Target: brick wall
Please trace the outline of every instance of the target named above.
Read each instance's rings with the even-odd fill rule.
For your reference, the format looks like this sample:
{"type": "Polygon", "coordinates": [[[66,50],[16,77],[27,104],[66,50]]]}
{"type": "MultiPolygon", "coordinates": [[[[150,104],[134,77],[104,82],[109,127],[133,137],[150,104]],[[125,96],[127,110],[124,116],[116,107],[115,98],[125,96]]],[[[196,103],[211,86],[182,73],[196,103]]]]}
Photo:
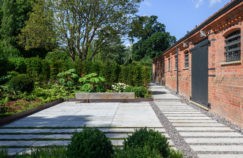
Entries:
{"type": "MultiPolygon", "coordinates": [[[[207,37],[210,42],[210,46],[208,48],[208,101],[211,106],[210,112],[215,113],[238,125],[243,128],[243,25],[242,8],[243,4],[242,2],[224,14],[217,18],[212,22],[204,27],[204,30],[208,31],[208,35],[207,37]],[[230,64],[225,62],[225,36],[236,29],[241,29],[241,59],[239,63],[230,64]],[[227,23],[230,19],[232,23],[227,23]],[[228,18],[233,17],[235,18],[228,18]]],[[[179,94],[189,99],[192,94],[191,89],[191,54],[190,49],[194,47],[196,43],[197,43],[203,40],[199,35],[199,31],[198,31],[174,46],[162,55],[157,62],[163,62],[164,66],[162,67],[155,67],[155,71],[164,72],[164,81],[165,86],[174,91],[178,90],[177,89],[177,74],[175,70],[175,57],[176,49],[178,49],[179,81],[179,94]],[[189,52],[189,67],[185,69],[185,52],[189,52]],[[168,69],[169,65],[169,58],[170,60],[170,70],[168,69]],[[188,43],[188,45],[184,47],[184,43],[188,43]]]]}

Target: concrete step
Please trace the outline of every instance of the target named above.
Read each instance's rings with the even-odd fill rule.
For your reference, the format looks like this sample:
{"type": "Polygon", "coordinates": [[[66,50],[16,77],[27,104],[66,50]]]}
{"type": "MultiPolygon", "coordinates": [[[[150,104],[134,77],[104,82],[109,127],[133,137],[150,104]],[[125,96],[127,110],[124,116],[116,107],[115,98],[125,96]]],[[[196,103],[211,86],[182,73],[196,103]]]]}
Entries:
{"type": "Polygon", "coordinates": [[[242,137],[243,139],[243,135],[239,134],[241,133],[233,132],[203,132],[199,131],[201,132],[180,132],[180,135],[183,137],[189,137],[194,136],[198,137],[202,136],[205,137],[207,136],[212,137],[216,137],[218,136],[223,137],[221,136],[230,137],[242,137]]]}
{"type": "Polygon", "coordinates": [[[171,123],[176,127],[212,127],[210,128],[219,127],[225,127],[225,125],[215,122],[205,122],[207,123],[199,122],[201,123],[195,122],[178,122],[174,123],[171,123]]]}
{"type": "Polygon", "coordinates": [[[208,154],[198,154],[198,158],[243,158],[243,154],[237,154],[229,153],[215,154],[212,153],[208,154]]]}
{"type": "Polygon", "coordinates": [[[196,131],[206,132],[205,131],[207,132],[212,131],[216,131],[220,132],[220,131],[224,132],[225,131],[230,132],[228,131],[233,131],[231,128],[227,127],[212,127],[214,128],[210,127],[176,127],[176,130],[180,132],[181,131],[193,131],[191,132],[196,131]]]}
{"type": "MultiPolygon", "coordinates": [[[[39,129],[35,128],[31,129],[22,129],[16,128],[8,129],[3,129],[3,127],[0,131],[0,134],[39,134],[43,133],[50,134],[54,134],[63,133],[61,134],[68,133],[66,134],[71,133],[79,132],[83,130],[82,128],[76,128],[72,129],[68,128],[66,130],[64,126],[64,129],[39,129]]],[[[122,133],[120,132],[126,133],[130,133],[135,131],[140,128],[100,128],[101,131],[107,133],[115,132],[122,133]]],[[[155,127],[157,128],[147,128],[150,129],[154,129],[156,131],[163,132],[164,134],[165,130],[165,129],[161,127],[159,128],[155,127]]]]}
{"type": "Polygon", "coordinates": [[[196,151],[212,152],[243,152],[243,145],[191,145],[191,147],[194,151],[198,152],[196,151]]]}
{"type": "Polygon", "coordinates": [[[233,144],[242,143],[243,145],[243,137],[241,138],[185,138],[185,141],[190,144],[196,143],[200,144],[204,144],[204,143],[208,144],[212,143],[212,144],[216,143],[214,144],[233,144]]]}

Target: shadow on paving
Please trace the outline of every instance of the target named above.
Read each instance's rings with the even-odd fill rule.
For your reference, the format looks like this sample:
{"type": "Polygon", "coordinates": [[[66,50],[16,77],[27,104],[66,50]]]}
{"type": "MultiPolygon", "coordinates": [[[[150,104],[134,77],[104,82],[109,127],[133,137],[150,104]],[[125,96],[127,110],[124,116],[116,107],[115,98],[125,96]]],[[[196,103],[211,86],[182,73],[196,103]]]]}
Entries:
{"type": "Polygon", "coordinates": [[[1,127],[0,128],[5,128],[12,127],[10,128],[27,127],[78,127],[85,126],[94,125],[95,121],[100,126],[109,126],[110,124],[110,120],[98,120],[97,117],[96,117],[89,115],[80,115],[76,116],[70,115],[66,115],[68,116],[60,116],[54,117],[48,116],[50,117],[42,116],[44,117],[38,116],[33,116],[24,118],[11,123],[1,127]]]}

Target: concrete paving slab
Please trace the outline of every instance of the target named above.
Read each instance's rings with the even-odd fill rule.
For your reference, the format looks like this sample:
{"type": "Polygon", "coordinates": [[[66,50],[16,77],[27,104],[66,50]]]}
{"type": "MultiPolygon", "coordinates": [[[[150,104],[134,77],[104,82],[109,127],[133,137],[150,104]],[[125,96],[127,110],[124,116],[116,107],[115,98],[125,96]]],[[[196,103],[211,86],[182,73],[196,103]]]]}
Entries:
{"type": "Polygon", "coordinates": [[[205,143],[209,144],[210,143],[224,144],[231,143],[243,143],[243,138],[185,138],[185,140],[186,142],[191,144],[196,143],[202,144],[205,143]]]}
{"type": "Polygon", "coordinates": [[[191,145],[191,148],[195,151],[206,151],[211,152],[209,151],[214,152],[242,152],[243,150],[243,145],[191,145]]]}
{"type": "Polygon", "coordinates": [[[203,119],[199,120],[185,119],[170,119],[170,122],[175,123],[193,123],[191,122],[198,123],[217,123],[217,121],[213,120],[201,120],[203,119]]]}
{"type": "Polygon", "coordinates": [[[180,116],[176,117],[172,116],[168,116],[166,117],[170,120],[187,120],[185,119],[194,120],[213,120],[210,118],[205,116],[201,117],[189,117],[191,116],[187,117],[183,116],[179,117],[180,116]]]}
{"type": "Polygon", "coordinates": [[[204,136],[215,137],[219,136],[222,137],[222,136],[229,137],[242,137],[243,139],[243,135],[239,134],[241,133],[233,132],[180,132],[180,135],[184,137],[196,136],[199,137],[201,136],[206,137],[204,136]]]}
{"type": "Polygon", "coordinates": [[[198,154],[198,157],[201,158],[243,158],[243,154],[228,154],[230,153],[226,154],[228,153],[225,153],[221,154],[198,154]]]}
{"type": "Polygon", "coordinates": [[[218,122],[211,122],[205,123],[199,122],[201,123],[195,122],[179,122],[177,123],[171,123],[176,127],[212,127],[210,128],[217,127],[224,127],[225,125],[217,123],[218,122]]]}
{"type": "Polygon", "coordinates": [[[183,117],[181,116],[186,117],[207,117],[207,115],[201,114],[191,114],[183,113],[185,114],[181,113],[183,114],[169,113],[165,113],[164,115],[168,117],[173,117],[171,116],[178,117],[183,117]]]}
{"type": "Polygon", "coordinates": [[[212,127],[214,128],[210,127],[177,127],[175,128],[179,131],[203,131],[201,132],[210,131],[222,131],[222,132],[226,131],[230,132],[228,131],[235,131],[228,127],[212,127]]]}

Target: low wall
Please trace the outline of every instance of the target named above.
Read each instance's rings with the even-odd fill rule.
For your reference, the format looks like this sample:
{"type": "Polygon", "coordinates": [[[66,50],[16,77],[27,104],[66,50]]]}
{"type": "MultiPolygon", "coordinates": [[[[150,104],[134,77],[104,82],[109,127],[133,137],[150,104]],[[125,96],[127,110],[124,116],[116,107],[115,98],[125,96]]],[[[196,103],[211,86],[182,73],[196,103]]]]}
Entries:
{"type": "Polygon", "coordinates": [[[129,92],[115,93],[111,92],[113,93],[76,93],[75,96],[76,99],[86,100],[107,99],[105,100],[109,99],[113,99],[111,100],[118,99],[135,99],[135,93],[133,92],[129,92]]]}

